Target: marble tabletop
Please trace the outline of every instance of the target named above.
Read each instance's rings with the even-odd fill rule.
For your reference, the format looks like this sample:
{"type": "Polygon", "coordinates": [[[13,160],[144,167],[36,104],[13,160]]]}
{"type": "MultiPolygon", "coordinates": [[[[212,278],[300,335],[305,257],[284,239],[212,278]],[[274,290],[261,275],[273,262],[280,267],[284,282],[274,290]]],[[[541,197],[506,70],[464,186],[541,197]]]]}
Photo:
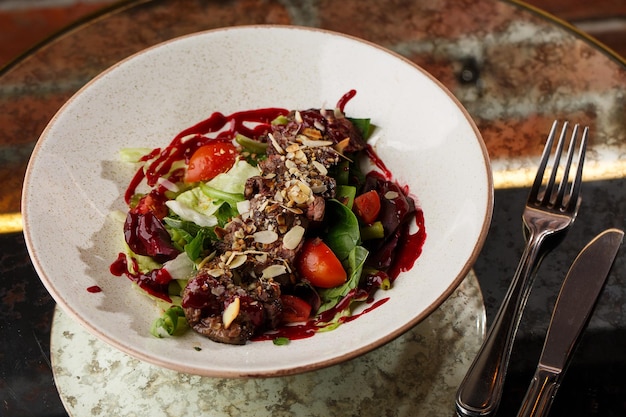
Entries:
{"type": "MultiPolygon", "coordinates": [[[[495,201],[493,224],[474,269],[489,324],[503,298],[524,245],[521,216],[528,186],[552,120],[564,119],[590,126],[591,132],[581,211],[567,239],[547,256],[539,270],[518,335],[499,416],[516,413],[537,361],[558,288],[571,261],[588,240],[607,227],[623,228],[626,215],[626,168],[622,157],[626,148],[626,62],[582,33],[520,3],[493,0],[377,1],[370,0],[320,1],[274,0],[235,0],[227,2],[200,0],[123,1],[102,15],[68,29],[0,71],[0,180],[4,186],[0,196],[0,317],[0,416],[60,416],[78,408],[62,402],[67,377],[82,378],[81,370],[74,367],[54,375],[54,363],[67,355],[65,336],[50,332],[54,321],[56,330],[66,326],[79,337],[87,337],[55,311],[55,304],[41,284],[28,257],[20,227],[20,199],[24,170],[37,138],[55,112],[77,90],[104,69],[135,52],[170,38],[201,30],[242,24],[289,24],[325,28],[367,39],[404,55],[437,77],[465,105],[485,140],[494,169],[495,201]]],[[[554,405],[552,415],[587,416],[621,416],[625,414],[626,328],[626,279],[624,254],[620,254],[554,405]]],[[[78,415],[111,415],[83,405],[78,415]]],[[[415,410],[428,406],[430,398],[415,398],[415,410]]],[[[459,354],[466,358],[471,348],[462,348],[459,354]]],[[[429,415],[452,415],[451,410],[429,415]]],[[[464,358],[458,366],[468,366],[464,358]]],[[[352,415],[344,410],[337,415],[352,415]]]]}

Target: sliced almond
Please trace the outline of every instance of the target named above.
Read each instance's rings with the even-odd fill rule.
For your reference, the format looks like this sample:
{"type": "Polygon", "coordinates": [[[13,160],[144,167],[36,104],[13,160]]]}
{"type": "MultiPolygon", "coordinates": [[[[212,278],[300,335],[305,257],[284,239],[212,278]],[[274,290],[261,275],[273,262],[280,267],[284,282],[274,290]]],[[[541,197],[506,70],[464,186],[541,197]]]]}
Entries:
{"type": "Polygon", "coordinates": [[[306,128],[302,130],[302,133],[310,138],[317,140],[321,139],[322,137],[322,135],[320,131],[316,129],[312,128],[306,128]]]}
{"type": "Polygon", "coordinates": [[[223,312],[222,317],[223,324],[225,329],[228,329],[232,323],[237,317],[239,313],[240,309],[240,298],[235,298],[226,308],[223,312]]]}
{"type": "Polygon", "coordinates": [[[394,191],[387,191],[384,196],[386,199],[391,200],[395,199],[399,197],[399,193],[398,193],[394,191]]]}
{"type": "Polygon", "coordinates": [[[283,246],[285,249],[292,250],[296,248],[300,243],[305,233],[305,229],[300,225],[296,225],[289,230],[283,237],[283,246]]]}
{"type": "Polygon", "coordinates": [[[312,164],[317,170],[321,175],[326,175],[328,174],[328,170],[327,169],[323,164],[316,160],[315,160],[311,162],[312,164]]]}
{"type": "Polygon", "coordinates": [[[210,275],[217,278],[218,277],[222,276],[224,274],[224,270],[220,268],[212,268],[214,269],[210,269],[206,272],[210,275]]]}
{"type": "Polygon", "coordinates": [[[350,141],[350,139],[348,138],[346,138],[341,141],[337,143],[334,147],[335,150],[340,153],[343,154],[345,149],[348,145],[350,141]]]}
{"type": "Polygon", "coordinates": [[[308,194],[302,190],[299,186],[293,186],[288,190],[288,195],[290,200],[297,204],[303,204],[307,202],[310,194],[308,194]]]}
{"type": "Polygon", "coordinates": [[[309,147],[318,147],[329,146],[333,145],[333,141],[317,140],[313,140],[305,136],[299,134],[298,138],[299,142],[303,145],[309,147]]]}
{"type": "Polygon", "coordinates": [[[276,232],[269,230],[264,230],[256,232],[253,234],[254,240],[255,242],[263,244],[269,244],[273,243],[278,239],[278,235],[276,232]]]}
{"type": "Polygon", "coordinates": [[[262,212],[267,208],[269,204],[269,200],[265,199],[257,208],[258,212],[262,212]]]}
{"type": "Polygon", "coordinates": [[[215,251],[213,252],[201,260],[197,267],[199,269],[203,268],[205,264],[214,259],[216,255],[216,253],[215,251]]]}
{"type": "Polygon", "coordinates": [[[239,213],[240,214],[248,213],[250,210],[250,200],[244,200],[236,203],[237,210],[239,213]]]}
{"type": "Polygon", "coordinates": [[[295,159],[301,162],[302,163],[307,163],[308,160],[307,159],[306,155],[302,150],[298,150],[295,154],[295,159]]]}
{"type": "Polygon", "coordinates": [[[286,267],[283,265],[274,264],[265,268],[262,272],[262,278],[265,279],[273,278],[274,277],[285,274],[287,271],[286,267]]]}
{"type": "Polygon", "coordinates": [[[298,181],[296,185],[298,186],[298,187],[304,194],[309,195],[311,194],[311,190],[309,186],[304,182],[302,181],[298,181]]]}
{"type": "Polygon", "coordinates": [[[296,164],[294,164],[296,163],[289,159],[285,161],[285,167],[288,169],[295,168],[297,167],[296,164]]]}
{"type": "Polygon", "coordinates": [[[270,132],[268,135],[273,146],[279,154],[283,154],[285,153],[283,149],[278,143],[274,137],[270,132]]]}
{"type": "Polygon", "coordinates": [[[313,185],[311,186],[311,190],[316,194],[321,194],[327,191],[327,186],[323,184],[319,185],[313,185]]]}
{"type": "Polygon", "coordinates": [[[294,207],[283,206],[284,209],[291,212],[295,214],[303,214],[303,212],[300,208],[294,207]]]}
{"type": "Polygon", "coordinates": [[[229,260],[227,264],[230,269],[235,269],[242,265],[246,262],[247,258],[248,257],[244,254],[233,254],[229,260]]]}
{"type": "Polygon", "coordinates": [[[290,143],[286,150],[289,153],[293,153],[297,152],[300,148],[298,144],[296,143],[290,143]]]}

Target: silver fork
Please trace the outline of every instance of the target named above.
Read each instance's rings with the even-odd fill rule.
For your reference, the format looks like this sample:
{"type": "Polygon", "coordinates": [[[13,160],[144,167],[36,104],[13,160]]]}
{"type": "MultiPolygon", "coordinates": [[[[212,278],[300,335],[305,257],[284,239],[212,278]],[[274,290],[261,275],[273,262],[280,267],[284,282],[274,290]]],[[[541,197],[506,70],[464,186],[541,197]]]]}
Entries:
{"type": "MultiPolygon", "coordinates": [[[[559,171],[562,154],[567,134],[568,122],[564,122],[555,151],[550,175],[544,187],[544,176],[559,123],[555,121],[548,136],[536,177],[530,191],[523,214],[523,222],[528,234],[528,240],[520,261],[506,295],[482,346],[469,369],[456,394],[456,408],[459,416],[467,417],[488,416],[495,412],[500,402],[504,380],[514,340],[536,271],[544,252],[546,239],[563,235],[575,220],[581,200],[580,193],[588,132],[588,127],[584,128],[580,142],[575,171],[570,181],[570,173],[579,136],[579,125],[575,125],[569,144],[565,163],[559,171]]],[[[560,240],[554,239],[553,245],[559,244],[560,240]]]]}

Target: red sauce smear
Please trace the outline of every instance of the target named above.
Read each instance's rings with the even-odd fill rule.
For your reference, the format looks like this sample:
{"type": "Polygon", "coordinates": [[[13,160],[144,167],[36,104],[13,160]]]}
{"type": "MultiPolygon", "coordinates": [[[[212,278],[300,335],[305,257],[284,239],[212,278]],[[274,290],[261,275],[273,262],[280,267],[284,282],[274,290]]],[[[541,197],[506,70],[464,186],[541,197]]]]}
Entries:
{"type": "Polygon", "coordinates": [[[113,275],[118,276],[127,275],[130,280],[136,283],[141,288],[149,294],[153,296],[164,300],[168,302],[172,301],[168,294],[168,285],[172,278],[166,269],[156,269],[144,274],[140,272],[132,273],[128,271],[132,270],[138,272],[139,268],[137,261],[132,258],[132,265],[129,269],[127,257],[124,253],[119,253],[117,259],[110,265],[110,271],[113,275]]]}
{"type": "Polygon", "coordinates": [[[422,210],[417,209],[415,213],[415,223],[418,229],[416,233],[412,234],[409,233],[408,228],[404,230],[401,238],[404,244],[398,246],[395,255],[395,259],[388,271],[389,277],[395,280],[401,272],[405,272],[411,269],[417,259],[421,255],[424,243],[426,239],[426,231],[424,221],[424,215],[422,210]]]}
{"type": "Polygon", "coordinates": [[[350,100],[356,95],[356,90],[350,90],[339,99],[337,104],[336,107],[343,113],[345,113],[345,107],[350,100]]]}
{"type": "Polygon", "coordinates": [[[86,288],[89,293],[97,293],[102,292],[102,288],[96,285],[86,288]]]}
{"type": "MultiPolygon", "coordinates": [[[[252,338],[252,341],[265,341],[274,340],[278,338],[286,338],[290,340],[294,340],[305,339],[313,336],[319,331],[330,324],[326,323],[334,317],[334,316],[346,308],[351,300],[351,294],[349,294],[339,304],[332,309],[326,311],[316,318],[302,324],[286,325],[282,326],[275,330],[261,334],[252,338]]],[[[353,321],[365,314],[379,307],[389,301],[389,296],[374,302],[360,313],[342,317],[337,321],[341,324],[353,321]]]]}
{"type": "Polygon", "coordinates": [[[365,150],[367,156],[370,160],[380,171],[385,180],[390,181],[392,180],[392,174],[391,172],[369,144],[368,144],[365,150]]]}

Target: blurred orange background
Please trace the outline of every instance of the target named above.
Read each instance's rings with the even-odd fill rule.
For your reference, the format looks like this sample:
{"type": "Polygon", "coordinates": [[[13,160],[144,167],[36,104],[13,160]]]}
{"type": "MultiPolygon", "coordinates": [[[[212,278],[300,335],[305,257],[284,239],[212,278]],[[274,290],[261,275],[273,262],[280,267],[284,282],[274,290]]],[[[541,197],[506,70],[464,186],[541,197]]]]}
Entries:
{"type": "MultiPolygon", "coordinates": [[[[20,55],[63,28],[119,2],[119,0],[0,0],[0,68],[20,55]]],[[[527,0],[525,3],[543,10],[581,29],[622,56],[626,58],[626,2],[622,0],[527,0]]]]}

